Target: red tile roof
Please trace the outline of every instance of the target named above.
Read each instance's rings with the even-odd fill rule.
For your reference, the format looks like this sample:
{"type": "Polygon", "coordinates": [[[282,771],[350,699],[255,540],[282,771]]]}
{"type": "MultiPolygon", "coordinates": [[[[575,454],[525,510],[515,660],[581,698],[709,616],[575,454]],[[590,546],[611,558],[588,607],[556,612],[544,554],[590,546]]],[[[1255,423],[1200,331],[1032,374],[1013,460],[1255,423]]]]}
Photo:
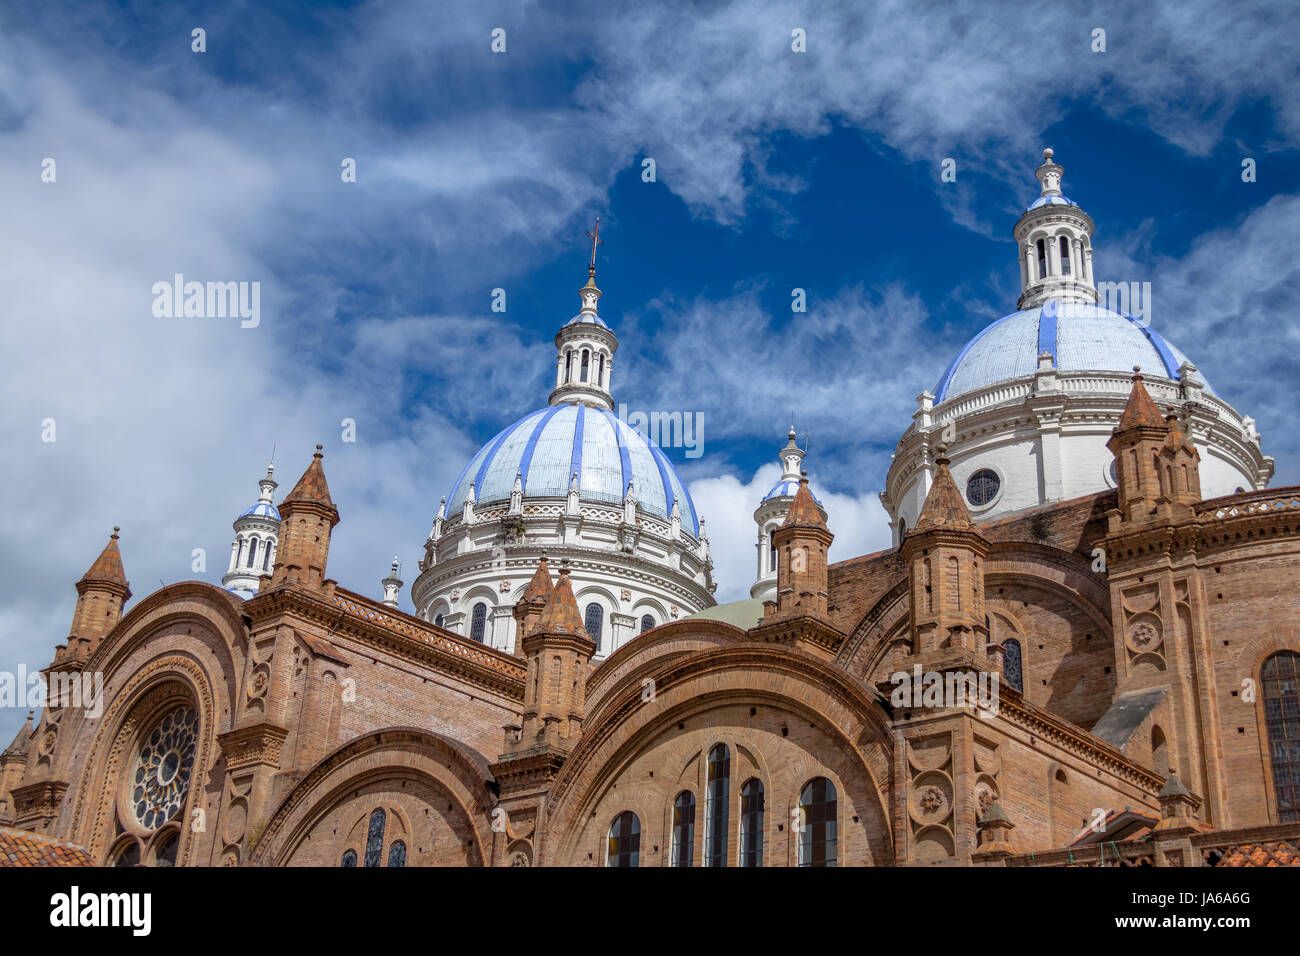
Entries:
{"type": "Polygon", "coordinates": [[[0,827],[0,867],[27,867],[38,866],[83,867],[95,865],[85,848],[30,832],[6,827],[0,827]]]}
{"type": "Polygon", "coordinates": [[[118,528],[115,528],[107,544],[99,556],[83,576],[79,583],[104,583],[116,585],[129,590],[118,545],[118,528]]]}
{"type": "Polygon", "coordinates": [[[281,505],[291,502],[309,502],[333,509],[333,505],[321,462],[323,457],[321,450],[322,446],[318,445],[312,461],[297,483],[281,505]]]}
{"type": "Polygon", "coordinates": [[[1166,421],[1142,384],[1142,375],[1135,373],[1132,379],[1133,386],[1118,426],[1118,430],[1124,430],[1136,426],[1148,426],[1163,427],[1166,421]]]}

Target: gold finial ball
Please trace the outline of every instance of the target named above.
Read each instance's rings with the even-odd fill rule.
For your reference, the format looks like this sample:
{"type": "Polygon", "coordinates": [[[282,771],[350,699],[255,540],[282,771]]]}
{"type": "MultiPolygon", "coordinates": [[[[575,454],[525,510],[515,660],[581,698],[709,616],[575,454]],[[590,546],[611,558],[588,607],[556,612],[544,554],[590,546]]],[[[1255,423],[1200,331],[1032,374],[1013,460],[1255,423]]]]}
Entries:
{"type": "Polygon", "coordinates": [[[1046,161],[1052,160],[1055,151],[1051,148],[1045,148],[1043,151],[1043,156],[1046,161]]]}
{"type": "Polygon", "coordinates": [[[1141,370],[1140,365],[1134,365],[1133,367],[1133,371],[1135,374],[1140,373],[1141,370]]]}

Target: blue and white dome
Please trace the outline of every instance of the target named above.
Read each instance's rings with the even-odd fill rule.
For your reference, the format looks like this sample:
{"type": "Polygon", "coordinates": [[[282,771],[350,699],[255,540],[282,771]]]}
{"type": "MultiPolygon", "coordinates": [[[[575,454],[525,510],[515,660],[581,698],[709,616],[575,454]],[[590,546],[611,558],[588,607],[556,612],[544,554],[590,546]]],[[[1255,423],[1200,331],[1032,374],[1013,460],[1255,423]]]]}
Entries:
{"type": "Polygon", "coordinates": [[[640,509],[667,521],[675,502],[679,504],[682,528],[698,537],[699,524],[695,506],[681,478],[660,448],[605,408],[570,403],[536,410],[503,430],[473,456],[454,485],[446,503],[448,516],[462,510],[472,480],[477,506],[510,500],[517,472],[522,475],[524,498],[565,498],[574,472],[578,474],[580,500],[621,505],[630,480],[640,509]]]}
{"type": "Polygon", "coordinates": [[[238,517],[265,517],[276,522],[281,521],[281,517],[276,507],[269,502],[258,501],[238,517]]]}
{"type": "Polygon", "coordinates": [[[1179,368],[1188,358],[1158,333],[1131,316],[1114,312],[1097,305],[1060,303],[1052,299],[1040,307],[1014,312],[990,324],[963,347],[944,373],[935,390],[936,404],[992,384],[1034,374],[1040,352],[1050,352],[1055,367],[1062,371],[1112,371],[1130,373],[1138,365],[1148,374],[1179,380],[1179,368]]]}
{"type": "MultiPolygon", "coordinates": [[[[793,497],[799,488],[799,480],[782,477],[763,497],[762,502],[781,497],[793,497]]],[[[810,486],[810,493],[817,504],[821,505],[820,499],[812,492],[810,486]]]]}
{"type": "Polygon", "coordinates": [[[1026,212],[1047,205],[1064,205],[1077,207],[1079,205],[1063,195],[1042,195],[1027,207],[1026,212]]]}

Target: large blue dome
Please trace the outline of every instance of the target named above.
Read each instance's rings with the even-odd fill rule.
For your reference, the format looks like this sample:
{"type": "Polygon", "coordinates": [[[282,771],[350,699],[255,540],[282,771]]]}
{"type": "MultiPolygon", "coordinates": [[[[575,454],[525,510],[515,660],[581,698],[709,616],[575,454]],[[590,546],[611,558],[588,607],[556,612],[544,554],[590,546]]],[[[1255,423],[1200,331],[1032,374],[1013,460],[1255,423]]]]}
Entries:
{"type": "Polygon", "coordinates": [[[694,504],[680,477],[661,449],[624,421],[604,409],[578,404],[566,404],[539,409],[501,431],[472,457],[448,495],[447,516],[461,511],[472,480],[478,505],[509,500],[517,473],[521,473],[525,498],[565,498],[573,472],[578,472],[580,499],[621,505],[630,480],[640,509],[667,520],[675,502],[679,503],[682,527],[698,537],[699,525],[694,504]]]}
{"type": "Polygon", "coordinates": [[[1133,317],[1117,313],[1097,305],[1063,304],[1051,299],[1042,306],[1013,313],[990,324],[967,343],[946,370],[935,389],[936,403],[1006,380],[1032,375],[1036,371],[1039,352],[1049,352],[1058,371],[1112,371],[1130,373],[1138,365],[1148,374],[1179,380],[1178,369],[1187,357],[1154,330],[1133,317]]]}

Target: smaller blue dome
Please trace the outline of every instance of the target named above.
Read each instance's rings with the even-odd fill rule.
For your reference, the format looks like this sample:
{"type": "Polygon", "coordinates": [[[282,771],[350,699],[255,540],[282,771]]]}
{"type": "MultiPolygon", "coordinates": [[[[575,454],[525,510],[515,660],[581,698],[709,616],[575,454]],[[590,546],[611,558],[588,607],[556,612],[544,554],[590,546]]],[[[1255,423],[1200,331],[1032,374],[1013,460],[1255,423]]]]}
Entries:
{"type": "Polygon", "coordinates": [[[571,319],[566,325],[566,327],[576,324],[592,324],[597,325],[602,328],[608,328],[605,322],[597,316],[580,313],[571,319]]]}
{"type": "MultiPolygon", "coordinates": [[[[764,501],[779,497],[793,497],[797,491],[799,486],[799,482],[795,480],[781,480],[776,483],[762,499],[764,501]]],[[[821,505],[820,499],[812,493],[810,487],[810,493],[817,504],[821,505]]]]}
{"type": "Polygon", "coordinates": [[[258,502],[240,515],[240,518],[250,516],[266,517],[278,522],[282,519],[276,507],[272,504],[267,504],[258,502]]]}
{"type": "Polygon", "coordinates": [[[1076,206],[1079,205],[1063,195],[1057,196],[1052,196],[1041,196],[1030,205],[1026,211],[1032,210],[1045,205],[1065,205],[1076,206]]]}

